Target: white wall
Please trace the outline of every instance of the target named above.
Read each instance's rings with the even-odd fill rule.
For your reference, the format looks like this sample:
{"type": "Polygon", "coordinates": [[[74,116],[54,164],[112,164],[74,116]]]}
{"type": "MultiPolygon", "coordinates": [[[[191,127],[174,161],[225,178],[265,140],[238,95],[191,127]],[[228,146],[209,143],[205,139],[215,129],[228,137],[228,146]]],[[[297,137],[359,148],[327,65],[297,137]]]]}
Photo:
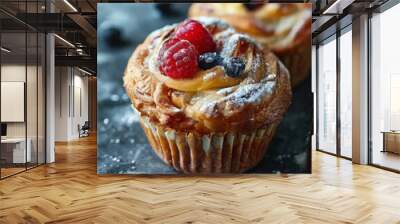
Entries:
{"type": "Polygon", "coordinates": [[[68,94],[69,90],[68,91],[70,81],[70,77],[67,75],[69,71],[67,67],[56,67],[55,70],[55,141],[64,141],[68,140],[68,118],[69,114],[68,109],[69,107],[68,102],[69,98],[68,94]]]}
{"type": "MultiPolygon", "coordinates": [[[[7,65],[2,65],[1,68],[1,81],[18,81],[25,82],[25,64],[23,65],[13,64],[9,64],[7,65]]],[[[15,122],[10,123],[7,123],[7,137],[25,137],[25,123],[23,122],[15,122]]],[[[7,108],[1,108],[2,110],[7,108]]]]}
{"type": "MultiPolygon", "coordinates": [[[[74,78],[74,87],[75,85],[74,92],[74,101],[75,105],[73,109],[75,111],[72,121],[72,136],[77,137],[79,133],[77,128],[78,124],[83,125],[85,121],[88,121],[88,77],[86,76],[80,76],[84,73],[79,73],[79,75],[75,75],[74,78]]],[[[75,72],[77,71],[76,69],[75,72]]]]}
{"type": "MultiPolygon", "coordinates": [[[[29,74],[36,73],[36,67],[31,66],[25,67],[25,64],[22,65],[18,64],[5,64],[1,66],[1,81],[6,81],[4,82],[11,81],[26,82],[25,78],[26,72],[25,68],[29,74]]],[[[25,137],[25,122],[7,122],[7,137],[25,137]]],[[[36,97],[36,89],[32,89],[28,89],[27,97],[36,97]],[[31,93],[29,90],[35,91],[31,93]]],[[[36,124],[36,114],[27,113],[29,123],[34,120],[36,124]]],[[[27,99],[28,103],[34,101],[31,99],[27,99]]],[[[2,110],[6,110],[8,108],[1,108],[2,110]]],[[[32,127],[34,125],[28,125],[28,127],[32,127]]],[[[36,85],[36,81],[32,84],[36,85]]],[[[36,102],[35,105],[31,105],[36,107],[36,102]]]]}
{"type": "Polygon", "coordinates": [[[55,141],[67,141],[79,138],[78,125],[83,125],[85,121],[88,121],[88,78],[81,72],[78,69],[70,67],[56,67],[55,98],[55,141]]]}

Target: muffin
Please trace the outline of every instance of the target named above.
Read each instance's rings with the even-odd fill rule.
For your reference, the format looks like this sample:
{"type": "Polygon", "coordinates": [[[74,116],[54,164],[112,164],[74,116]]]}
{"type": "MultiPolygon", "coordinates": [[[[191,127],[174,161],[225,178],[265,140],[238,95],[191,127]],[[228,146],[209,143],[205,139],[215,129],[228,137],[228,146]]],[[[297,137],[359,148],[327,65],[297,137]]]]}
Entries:
{"type": "Polygon", "coordinates": [[[125,89],[140,117],[142,127],[155,153],[168,165],[183,173],[240,173],[254,167],[263,157],[279,123],[287,110],[292,97],[289,73],[280,61],[268,50],[264,49],[253,39],[246,35],[239,33],[226,23],[218,19],[203,18],[199,20],[186,20],[179,24],[164,27],[151,33],[135,50],[128,62],[124,76],[125,89]]]}
{"type": "Polygon", "coordinates": [[[311,64],[311,25],[312,21],[311,4],[305,3],[250,3],[246,4],[242,3],[196,3],[191,6],[189,13],[189,17],[210,16],[221,18],[237,29],[240,32],[244,32],[257,39],[259,43],[270,48],[281,60],[286,66],[290,72],[292,86],[296,86],[309,76],[311,64]]]}

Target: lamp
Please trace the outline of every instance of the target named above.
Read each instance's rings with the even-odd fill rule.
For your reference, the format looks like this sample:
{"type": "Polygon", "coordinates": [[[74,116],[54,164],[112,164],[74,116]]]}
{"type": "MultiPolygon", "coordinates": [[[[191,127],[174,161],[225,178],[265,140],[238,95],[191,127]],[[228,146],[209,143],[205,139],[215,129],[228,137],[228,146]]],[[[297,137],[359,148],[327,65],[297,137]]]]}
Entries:
{"type": "Polygon", "coordinates": [[[72,47],[73,48],[75,48],[75,45],[65,39],[60,36],[56,34],[53,35],[63,42],[68,45],[72,47]]]}
{"type": "Polygon", "coordinates": [[[90,76],[91,76],[93,75],[89,72],[85,70],[80,68],[79,66],[78,69],[79,70],[84,73],[90,76]]]}
{"type": "Polygon", "coordinates": [[[69,6],[74,12],[78,12],[78,10],[67,0],[63,0],[65,4],[69,6]]]}
{"type": "Polygon", "coordinates": [[[1,47],[1,49],[0,47],[1,51],[3,51],[7,53],[10,53],[12,51],[4,47],[1,47]]]}
{"type": "Polygon", "coordinates": [[[343,13],[343,10],[353,3],[356,0],[337,0],[326,9],[324,11],[322,14],[324,15],[333,14],[339,14],[343,13]]]}

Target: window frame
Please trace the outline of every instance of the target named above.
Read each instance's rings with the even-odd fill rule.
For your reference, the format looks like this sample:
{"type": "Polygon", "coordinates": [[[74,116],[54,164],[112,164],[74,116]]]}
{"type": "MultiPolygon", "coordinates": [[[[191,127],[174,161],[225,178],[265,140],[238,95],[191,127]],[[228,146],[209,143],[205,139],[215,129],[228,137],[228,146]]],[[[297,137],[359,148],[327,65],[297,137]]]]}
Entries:
{"type": "Polygon", "coordinates": [[[316,112],[315,110],[316,116],[316,151],[322,152],[328,154],[349,160],[352,160],[352,158],[342,155],[341,144],[341,130],[340,107],[340,102],[341,104],[340,95],[341,91],[340,90],[341,73],[340,60],[341,60],[340,53],[340,37],[348,32],[352,32],[352,23],[350,23],[341,28],[337,27],[336,32],[321,40],[316,44],[316,76],[316,112]],[[320,101],[318,92],[320,84],[319,63],[318,64],[319,58],[319,53],[318,49],[322,43],[327,43],[334,40],[336,41],[336,62],[335,60],[336,66],[336,152],[334,153],[325,150],[320,148],[319,137],[320,130],[319,129],[319,120],[320,122],[319,113],[319,105],[320,101]]]}

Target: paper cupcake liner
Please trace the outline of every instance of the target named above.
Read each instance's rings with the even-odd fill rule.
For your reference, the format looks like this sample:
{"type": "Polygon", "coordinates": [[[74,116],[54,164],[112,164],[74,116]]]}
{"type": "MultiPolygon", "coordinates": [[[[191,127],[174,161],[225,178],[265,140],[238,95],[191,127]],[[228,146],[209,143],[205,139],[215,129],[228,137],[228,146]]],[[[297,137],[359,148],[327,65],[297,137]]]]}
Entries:
{"type": "Polygon", "coordinates": [[[288,69],[290,73],[291,77],[291,84],[293,87],[296,86],[306,79],[310,73],[311,63],[311,42],[308,40],[303,43],[304,44],[299,44],[289,50],[282,52],[276,52],[277,55],[283,63],[288,69]]]}
{"type": "Polygon", "coordinates": [[[141,116],[141,123],[145,133],[153,149],[160,158],[167,164],[175,168],[177,171],[190,174],[191,173],[241,173],[255,166],[263,157],[268,145],[272,138],[277,127],[277,123],[271,124],[251,132],[243,133],[238,132],[216,133],[202,135],[197,133],[176,131],[171,129],[164,128],[152,122],[146,117],[141,116]]]}

